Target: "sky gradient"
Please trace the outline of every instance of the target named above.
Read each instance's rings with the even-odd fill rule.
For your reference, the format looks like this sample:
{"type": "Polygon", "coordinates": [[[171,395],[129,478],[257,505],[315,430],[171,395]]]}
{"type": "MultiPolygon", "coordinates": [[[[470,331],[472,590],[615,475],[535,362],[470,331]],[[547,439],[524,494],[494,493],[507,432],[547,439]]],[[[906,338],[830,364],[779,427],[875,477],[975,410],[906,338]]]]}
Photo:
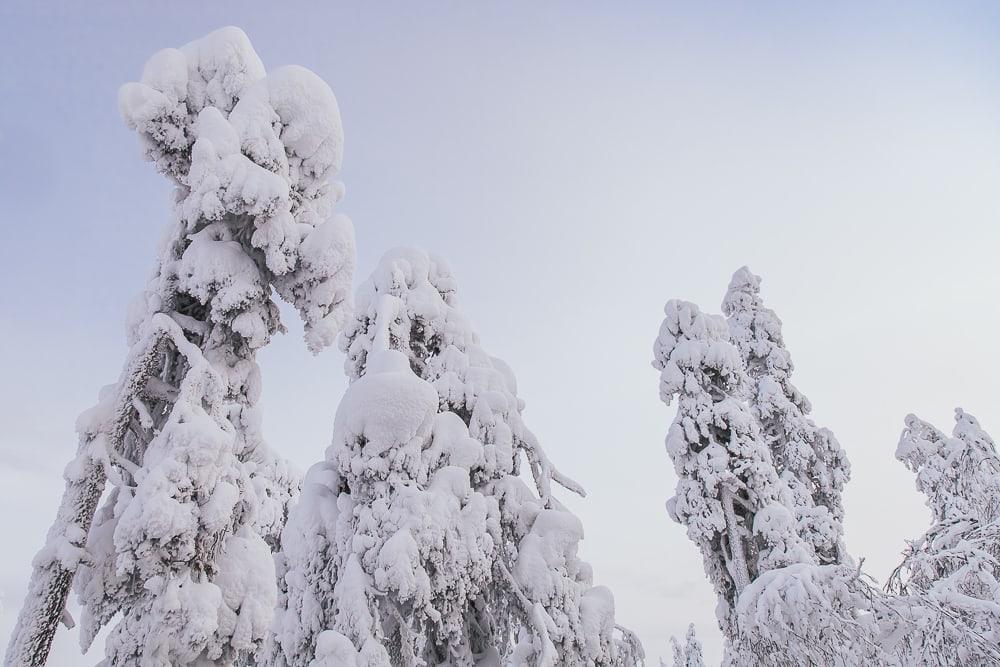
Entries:
{"type": "MultiPolygon", "coordinates": [[[[950,432],[953,407],[962,406],[1000,437],[997,385],[1000,275],[994,268],[1000,237],[1000,5],[826,4],[703,4],[455,3],[298,3],[293,10],[257,3],[5,3],[0,13],[0,277],[9,287],[0,294],[0,503],[5,541],[0,562],[0,644],[5,648],[30,568],[60,498],[62,468],[75,451],[74,420],[118,374],[125,354],[124,311],[154,267],[156,242],[171,214],[169,185],[147,164],[117,112],[117,88],[138,78],[149,55],[232,23],[244,28],[267,67],[299,63],[325,78],[338,97],[346,133],[342,211],[356,224],[360,281],[387,248],[414,244],[446,257],[459,280],[459,299],[489,351],[512,365],[527,403],[525,418],[557,465],[589,490],[587,499],[565,498],[585,523],[584,556],[616,596],[619,621],[640,633],[652,664],[669,654],[668,639],[695,621],[711,662],[722,654],[712,595],[697,551],[663,509],[675,481],[662,441],[674,413],[660,402],[650,359],[665,300],[683,297],[717,313],[731,273],[744,263],[763,277],[763,299],[782,318],[799,388],[812,400],[816,421],[836,432],[854,467],[846,492],[848,548],[882,582],[929,519],[910,474],[892,457],[904,417],[911,411],[950,432]]],[[[290,331],[262,353],[264,428],[269,443],[304,468],[322,456],[346,381],[337,349],[314,358],[305,350],[293,311],[284,310],[290,331]]],[[[79,658],[76,631],[59,631],[51,665],[94,664],[98,651],[79,658]]]]}

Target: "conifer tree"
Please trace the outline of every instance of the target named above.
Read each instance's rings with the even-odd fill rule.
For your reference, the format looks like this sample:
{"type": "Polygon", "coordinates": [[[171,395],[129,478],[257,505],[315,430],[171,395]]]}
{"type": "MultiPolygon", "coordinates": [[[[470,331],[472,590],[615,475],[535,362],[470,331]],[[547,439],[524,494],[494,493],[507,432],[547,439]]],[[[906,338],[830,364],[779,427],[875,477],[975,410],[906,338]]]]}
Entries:
{"type": "Polygon", "coordinates": [[[717,616],[727,641],[726,664],[822,664],[841,657],[851,664],[873,664],[884,657],[876,641],[880,631],[872,616],[875,606],[874,593],[852,568],[838,564],[822,565],[813,545],[799,534],[797,503],[804,500],[792,492],[778,469],[758,418],[748,403],[754,387],[741,351],[733,344],[729,327],[723,318],[704,314],[694,304],[674,300],[667,303],[664,320],[654,347],[654,367],[660,371],[660,396],[668,405],[676,399],[678,411],[665,441],[678,478],[675,496],[667,504],[672,518],[687,527],[688,536],[701,550],[706,572],[718,595],[717,616]]]}
{"type": "Polygon", "coordinates": [[[1000,662],[1000,525],[1000,463],[995,444],[973,416],[957,408],[954,429],[951,438],[913,415],[908,416],[895,456],[916,474],[916,488],[926,496],[932,522],[926,533],[908,545],[903,561],[890,578],[888,589],[899,596],[895,606],[910,623],[902,647],[908,661],[924,663],[992,664],[1000,662]]]}
{"type": "Polygon", "coordinates": [[[676,637],[671,637],[671,641],[673,652],[673,667],[704,667],[704,662],[701,643],[697,638],[694,625],[690,624],[686,633],[684,645],[682,646],[676,637]]]}
{"type": "Polygon", "coordinates": [[[337,434],[324,462],[313,467],[282,540],[287,592],[275,627],[275,663],[301,666],[347,654],[360,665],[456,664],[560,665],[565,664],[629,665],[642,658],[635,636],[615,626],[613,598],[606,588],[592,586],[590,568],[576,555],[583,527],[553,496],[552,481],[580,492],[580,487],[557,471],[521,419],[522,406],[511,371],[486,353],[456,305],[456,284],[445,263],[420,251],[400,249],[387,253],[369,280],[358,289],[356,315],[341,338],[351,387],[338,412],[337,434]],[[420,395],[420,421],[414,416],[408,424],[427,424],[420,433],[401,432],[372,447],[367,436],[359,440],[342,425],[357,420],[367,423],[386,422],[387,416],[374,417],[382,405],[414,405],[408,394],[420,395]],[[381,575],[378,559],[354,558],[360,549],[395,552],[395,547],[379,546],[406,542],[413,557],[394,569],[402,580],[419,582],[420,594],[381,575]],[[408,493],[428,500],[423,522],[412,522],[402,538],[394,509],[408,493]],[[379,401],[368,395],[371,384],[385,381],[382,360],[392,356],[394,378],[405,378],[391,388],[401,396],[379,401]],[[528,463],[536,484],[533,490],[518,477],[522,460],[528,463]],[[475,508],[476,521],[463,525],[457,507],[475,508]],[[363,477],[374,466],[380,473],[363,477]]]}
{"type": "Polygon", "coordinates": [[[795,516],[798,533],[811,545],[821,563],[841,563],[848,559],[843,543],[843,516],[842,489],[851,474],[847,458],[832,432],[818,427],[808,416],[811,410],[810,402],[791,382],[793,367],[790,355],[784,344],[781,321],[773,311],[765,307],[760,296],[760,278],[743,266],[733,274],[723,305],[732,341],[742,356],[750,381],[749,406],[760,424],[763,438],[771,451],[775,466],[784,483],[795,496],[795,516]]]}
{"type": "Polygon", "coordinates": [[[208,660],[222,663],[245,662],[262,643],[276,596],[271,547],[276,547],[290,497],[297,492],[298,478],[262,441],[259,416],[260,374],[255,355],[282,328],[272,290],[297,307],[305,323],[307,345],[315,352],[332,342],[346,315],[355,256],[350,221],[332,212],[343,188],[330,180],[341,168],[342,136],[337,103],[327,85],[306,69],[290,66],[267,73],[244,33],[227,27],[181,48],[159,51],[146,63],[141,82],[124,85],[119,98],[123,118],[140,135],[147,158],[175,184],[176,215],[162,242],[156,272],[130,314],[128,360],[118,382],[102,390],[98,405],[79,419],[80,449],[66,470],[66,487],[58,517],[35,561],[28,594],[7,652],[7,664],[43,665],[74,576],[84,609],[82,644],[86,647],[100,628],[117,617],[105,648],[109,665],[185,665],[208,660]],[[111,485],[101,508],[97,508],[108,481],[111,485]]]}

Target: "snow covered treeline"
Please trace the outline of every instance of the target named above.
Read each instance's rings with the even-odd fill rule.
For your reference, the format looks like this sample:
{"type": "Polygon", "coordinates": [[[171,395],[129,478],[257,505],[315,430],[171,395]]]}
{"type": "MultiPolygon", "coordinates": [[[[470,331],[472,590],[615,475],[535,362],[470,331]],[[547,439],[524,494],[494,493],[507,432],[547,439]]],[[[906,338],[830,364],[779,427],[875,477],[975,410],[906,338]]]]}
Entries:
{"type": "MultiPolygon", "coordinates": [[[[174,216],[163,238],[155,271],[128,316],[128,356],[120,377],[78,421],[79,449],[65,470],[65,493],[45,544],[35,557],[27,596],[8,646],[5,665],[37,667],[45,663],[58,624],[75,625],[65,608],[71,587],[81,602],[80,639],[84,651],[107,628],[104,665],[155,667],[215,664],[287,667],[558,667],[631,667],[645,660],[638,638],[617,623],[614,598],[579,555],[584,526],[559,498],[584,489],[557,468],[523,419],[524,406],[512,369],[486,351],[458,305],[456,280],[443,260],[418,249],[388,251],[351,300],[355,253],[352,223],[334,210],[340,199],[343,136],[336,98],[318,76],[297,66],[266,70],[242,30],[226,27],[178,49],[164,49],[149,59],[139,81],[122,86],[118,103],[126,123],[139,136],[145,155],[175,187],[174,216]],[[297,308],[312,353],[339,342],[349,383],[335,416],[332,443],[304,479],[263,440],[257,353],[283,328],[275,296],[297,308]]],[[[835,434],[813,422],[809,400],[792,384],[793,365],[778,316],[761,300],[760,278],[744,267],[734,273],[718,316],[685,301],[670,300],[653,349],[661,399],[677,408],[665,444],[679,481],[667,509],[699,550],[716,598],[728,665],[847,664],[853,665],[1000,664],[1000,463],[994,442],[974,417],[958,409],[951,436],[910,415],[895,454],[914,474],[933,517],[928,531],[910,544],[884,591],[874,587],[845,547],[843,493],[851,468],[835,434]]],[[[683,643],[673,641],[674,666],[703,666],[702,647],[691,625],[683,643]]]]}
{"type": "Polygon", "coordinates": [[[808,401],[791,383],[792,362],[782,340],[780,320],[759,298],[760,279],[745,267],[735,272],[722,305],[726,317],[703,313],[695,304],[676,300],[666,303],[664,320],[654,346],[654,367],[660,371],[660,398],[678,408],[665,443],[679,480],[667,508],[702,552],[706,573],[719,598],[717,613],[726,641],[726,665],[830,664],[883,665],[958,664],[993,664],[1000,661],[997,570],[997,517],[1000,507],[998,464],[994,444],[972,417],[959,411],[953,439],[910,416],[896,456],[917,473],[917,488],[926,494],[935,520],[927,535],[911,545],[885,593],[873,587],[844,549],[841,493],[850,473],[847,459],[832,433],[813,424],[808,401]]]}
{"type": "Polygon", "coordinates": [[[444,261],[418,250],[400,249],[388,253],[358,293],[356,315],[341,338],[351,384],[337,412],[334,440],[324,459],[307,473],[301,500],[291,514],[282,542],[285,591],[276,623],[272,662],[281,665],[588,665],[632,665],[643,657],[632,633],[615,626],[613,598],[607,589],[593,585],[590,567],[576,555],[583,525],[553,496],[553,482],[581,494],[582,490],[554,467],[520,417],[523,407],[511,369],[484,351],[456,304],[456,283],[444,261]],[[518,475],[524,462],[530,467],[534,489],[518,475]]]}
{"type": "Polygon", "coordinates": [[[102,390],[98,404],[79,419],[80,449],[65,471],[66,492],[45,546],[37,555],[27,598],[8,648],[7,665],[43,665],[59,619],[68,621],[63,607],[72,581],[84,606],[80,642],[86,648],[101,627],[115,620],[106,645],[108,665],[182,665],[208,660],[230,664],[244,661],[262,645],[277,595],[272,556],[300,477],[263,442],[258,405],[261,378],[255,355],[282,327],[272,292],[295,305],[304,320],[308,347],[315,352],[331,343],[347,317],[355,258],[352,223],[332,212],[343,188],[330,179],[340,170],[343,140],[337,103],[328,86],[303,67],[285,67],[267,73],[243,31],[228,27],[182,47],[158,52],[147,63],[140,82],[123,86],[119,102],[124,121],[139,134],[147,157],[175,186],[175,218],[164,236],[155,273],[129,315],[129,356],[118,382],[102,390]]]}

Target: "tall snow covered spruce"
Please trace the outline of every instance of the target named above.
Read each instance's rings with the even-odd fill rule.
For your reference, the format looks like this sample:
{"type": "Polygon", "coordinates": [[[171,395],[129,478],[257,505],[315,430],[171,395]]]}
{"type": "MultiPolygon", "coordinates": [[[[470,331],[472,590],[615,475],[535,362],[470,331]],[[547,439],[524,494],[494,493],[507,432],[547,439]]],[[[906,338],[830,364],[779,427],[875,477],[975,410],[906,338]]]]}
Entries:
{"type": "Polygon", "coordinates": [[[557,471],[521,418],[523,404],[508,366],[487,354],[456,306],[455,279],[442,261],[419,250],[401,249],[388,253],[358,293],[356,315],[341,339],[351,384],[337,413],[333,444],[306,477],[300,502],[293,510],[282,538],[285,591],[275,623],[272,660],[277,665],[356,665],[365,667],[426,664],[543,666],[566,665],[632,665],[643,658],[635,636],[615,625],[613,599],[608,589],[592,586],[590,567],[576,556],[582,524],[553,497],[552,481],[582,494],[580,487],[557,471]],[[535,484],[532,490],[519,475],[522,460],[528,462],[535,484]]]}
{"type": "Polygon", "coordinates": [[[732,342],[740,352],[750,379],[749,405],[761,427],[762,435],[771,452],[777,472],[794,496],[795,518],[798,532],[812,547],[821,563],[842,563],[849,560],[843,544],[843,515],[842,490],[850,475],[848,460],[832,432],[816,426],[808,416],[811,406],[808,400],[791,382],[793,363],[782,338],[781,321],[773,311],[765,307],[759,294],[761,279],[744,266],[734,273],[722,306],[726,316],[732,342]]]}
{"type": "Polygon", "coordinates": [[[895,456],[916,474],[916,488],[926,496],[933,523],[924,535],[909,544],[902,563],[891,576],[887,589],[899,596],[895,606],[910,625],[902,637],[902,653],[909,664],[1000,664],[1000,479],[1000,463],[995,444],[973,416],[957,408],[954,429],[951,437],[912,415],[908,416],[895,456]]]}
{"type": "Polygon", "coordinates": [[[66,487],[58,517],[35,561],[28,594],[6,654],[7,665],[43,665],[73,578],[84,608],[81,643],[86,648],[102,626],[119,617],[105,645],[108,665],[185,665],[208,660],[224,663],[245,662],[262,644],[277,595],[271,551],[277,545],[290,497],[298,490],[298,476],[267,448],[260,433],[258,351],[282,327],[272,290],[296,307],[304,320],[308,347],[315,352],[332,342],[347,316],[354,263],[353,228],[345,217],[332,214],[343,188],[330,180],[341,168],[342,134],[336,99],[324,82],[303,67],[284,67],[267,74],[243,31],[228,27],[182,47],[160,51],[147,62],[141,81],[123,86],[119,102],[125,121],[140,135],[147,157],[176,185],[176,215],[163,240],[156,272],[130,314],[128,359],[119,381],[103,390],[98,405],[79,419],[80,450],[65,472],[66,487]],[[111,487],[98,511],[107,480],[111,487]]]}
{"type": "MultiPolygon", "coordinates": [[[[812,525],[802,517],[815,517],[813,493],[796,492],[790,485],[793,470],[785,457],[785,444],[797,441],[774,438],[786,427],[779,419],[779,428],[769,421],[774,412],[763,408],[762,392],[770,405],[782,405],[778,397],[787,395],[767,366],[791,370],[773,322],[741,292],[741,281],[735,279],[726,305],[735,322],[702,313],[696,305],[676,300],[666,303],[664,320],[654,347],[654,367],[660,371],[660,394],[665,403],[677,402],[677,412],[665,442],[678,478],[675,496],[668,503],[668,510],[702,552],[706,572],[718,595],[717,617],[727,640],[727,661],[732,664],[822,664],[836,658],[855,664],[876,662],[884,658],[876,642],[878,628],[871,613],[875,593],[851,566],[837,562],[826,564],[833,555],[840,560],[839,530],[821,533],[827,539],[815,540],[812,525]],[[756,365],[765,371],[750,371],[756,365]]],[[[800,407],[797,426],[800,430],[806,422],[800,407]]]]}

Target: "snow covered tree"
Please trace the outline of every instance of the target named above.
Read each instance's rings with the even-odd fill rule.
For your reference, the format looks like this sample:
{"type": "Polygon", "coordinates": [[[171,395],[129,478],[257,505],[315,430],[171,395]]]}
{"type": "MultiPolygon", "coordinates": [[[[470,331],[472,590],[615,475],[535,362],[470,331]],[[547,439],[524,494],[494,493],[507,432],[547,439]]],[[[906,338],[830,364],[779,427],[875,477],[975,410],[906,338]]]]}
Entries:
{"type": "Polygon", "coordinates": [[[688,536],[701,550],[706,572],[718,595],[717,617],[727,640],[728,664],[822,664],[837,658],[852,664],[867,664],[883,658],[875,641],[880,630],[871,615],[874,592],[852,568],[840,564],[822,565],[812,543],[799,534],[797,502],[801,502],[780,475],[760,422],[748,403],[755,387],[725,320],[702,313],[695,304],[674,300],[665,305],[665,318],[654,346],[654,367],[660,371],[660,396],[668,405],[677,400],[677,412],[665,442],[678,478],[675,496],[667,504],[672,518],[687,527],[688,536]]]}
{"type": "Polygon", "coordinates": [[[694,625],[690,624],[686,633],[684,645],[682,646],[676,637],[671,637],[671,641],[673,652],[673,667],[704,667],[704,662],[701,643],[697,638],[694,625]]]}
{"type": "Polygon", "coordinates": [[[667,505],[672,518],[687,527],[688,535],[701,549],[707,572],[720,598],[719,621],[733,633],[735,599],[764,570],[810,560],[808,548],[798,536],[788,509],[787,489],[781,484],[756,420],[743,399],[749,382],[738,350],[730,342],[725,323],[720,317],[704,315],[695,304],[673,300],[665,306],[666,315],[654,348],[654,366],[661,371],[660,395],[668,405],[677,399],[677,415],[665,441],[678,477],[676,493],[667,505]]]}
{"type": "Polygon", "coordinates": [[[615,626],[613,600],[608,589],[592,586],[590,567],[576,556],[583,526],[552,496],[552,481],[582,493],[579,487],[556,470],[520,417],[523,405],[508,367],[482,350],[473,331],[456,307],[454,279],[443,261],[418,250],[400,249],[389,252],[358,292],[355,320],[347,325],[342,341],[351,385],[339,409],[334,441],[324,460],[311,469],[282,539],[286,591],[275,626],[274,663],[292,665],[360,664],[365,665],[453,664],[458,665],[629,665],[642,658],[635,636],[615,626]],[[533,491],[519,476],[522,460],[527,461],[536,484],[533,491]],[[390,423],[399,430],[372,434],[373,425],[390,423]]]}
{"type": "Polygon", "coordinates": [[[912,627],[905,628],[902,652],[908,662],[928,664],[1000,664],[1000,523],[1000,463],[994,442],[973,416],[957,408],[952,437],[909,414],[895,456],[916,474],[916,488],[926,496],[932,517],[931,527],[922,537],[908,545],[903,561],[890,578],[888,589],[900,596],[895,606],[912,627]]]}
{"type": "Polygon", "coordinates": [[[799,534],[812,545],[820,563],[841,563],[848,559],[843,543],[843,514],[842,491],[851,471],[846,456],[831,430],[817,427],[808,416],[811,410],[810,402],[791,382],[793,367],[790,355],[784,344],[781,321],[773,311],[765,307],[759,294],[761,279],[744,266],[734,273],[722,306],[727,319],[732,342],[740,353],[751,381],[749,404],[760,425],[764,441],[770,449],[776,470],[795,497],[795,517],[799,534]]]}
{"type": "Polygon", "coordinates": [[[86,648],[101,627],[118,618],[106,645],[107,664],[148,666],[244,662],[261,646],[277,595],[272,556],[298,476],[265,445],[259,428],[260,373],[255,355],[282,327],[272,291],[296,306],[305,323],[307,345],[315,352],[332,342],[346,317],[355,258],[350,220],[332,214],[343,188],[330,180],[340,169],[343,136],[336,101],[328,86],[303,67],[286,67],[267,73],[242,30],[226,27],[179,49],[160,50],[147,63],[140,83],[126,84],[119,95],[123,118],[141,137],[146,155],[176,186],[176,216],[162,241],[157,270],[130,314],[128,360],[118,382],[102,390],[98,405],[79,419],[80,450],[65,471],[66,488],[56,521],[35,561],[28,594],[7,651],[7,665],[43,665],[74,576],[84,610],[81,644],[86,648]]]}

